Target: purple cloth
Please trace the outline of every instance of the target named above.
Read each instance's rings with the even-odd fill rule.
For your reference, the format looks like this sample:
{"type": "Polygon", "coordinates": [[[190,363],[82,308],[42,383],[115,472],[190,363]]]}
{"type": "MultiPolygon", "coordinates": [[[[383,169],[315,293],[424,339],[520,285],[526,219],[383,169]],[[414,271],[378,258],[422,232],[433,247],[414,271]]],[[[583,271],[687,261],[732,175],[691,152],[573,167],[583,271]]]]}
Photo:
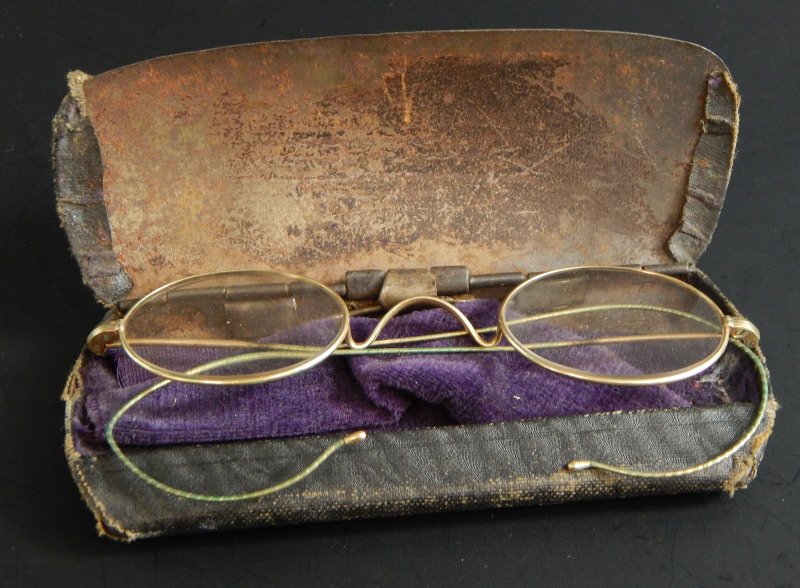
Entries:
{"type": "MultiPolygon", "coordinates": [[[[304,373],[266,384],[224,387],[172,383],[152,394],[131,409],[116,425],[115,436],[121,445],[156,445],[282,437],[363,429],[393,430],[453,424],[484,423],[552,416],[561,416],[623,410],[660,409],[753,401],[758,394],[753,371],[744,368],[743,354],[731,347],[716,365],[694,378],[663,386],[603,386],[564,377],[539,367],[515,352],[386,356],[374,355],[331,358],[304,373]]],[[[159,380],[136,364],[120,351],[107,358],[92,358],[83,369],[84,396],[74,410],[73,427],[77,451],[87,454],[105,451],[104,431],[107,421],[124,402],[159,380]]],[[[457,319],[439,308],[405,314],[391,321],[382,338],[460,330],[457,319]]],[[[498,303],[489,299],[462,303],[460,308],[478,328],[497,324],[498,303]]],[[[377,321],[366,318],[352,318],[350,326],[357,341],[366,338],[377,321]]],[[[475,344],[463,338],[417,344],[428,347],[475,344]]]]}

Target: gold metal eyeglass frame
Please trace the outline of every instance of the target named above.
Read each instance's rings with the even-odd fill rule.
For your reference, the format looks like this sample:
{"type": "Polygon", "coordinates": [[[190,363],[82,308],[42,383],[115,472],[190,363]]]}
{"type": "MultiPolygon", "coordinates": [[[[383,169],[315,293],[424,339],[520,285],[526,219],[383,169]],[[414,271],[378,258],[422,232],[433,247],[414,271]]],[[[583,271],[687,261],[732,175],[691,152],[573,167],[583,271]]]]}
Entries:
{"type": "MultiPolygon", "coordinates": [[[[366,340],[355,342],[349,328],[349,309],[344,300],[329,287],[308,278],[284,272],[266,272],[322,289],[337,303],[342,315],[342,323],[331,343],[315,354],[288,367],[254,374],[210,376],[206,372],[226,364],[238,364],[256,360],[262,352],[256,351],[218,360],[193,368],[185,373],[165,369],[150,362],[134,350],[126,334],[126,317],[135,316],[136,311],[167,291],[210,276],[260,274],[265,272],[228,272],[195,276],[170,283],[152,292],[135,303],[124,318],[100,325],[89,336],[88,347],[99,354],[109,346],[119,343],[134,362],[164,379],[131,399],[113,415],[106,427],[106,439],[113,453],[136,475],[149,484],[174,495],[197,500],[219,502],[248,499],[266,495],[286,488],[304,479],[340,447],[365,440],[366,434],[363,430],[350,434],[332,444],[307,467],[295,476],[262,490],[234,495],[208,495],[178,489],[153,478],[133,463],[117,444],[113,432],[115,425],[124,414],[147,396],[174,381],[208,384],[241,384],[262,383],[293,375],[317,365],[333,354],[352,354],[364,352],[374,346],[388,345],[467,335],[478,345],[474,348],[426,348],[425,352],[438,353],[496,350],[514,350],[546,369],[568,376],[601,384],[620,385],[652,385],[668,383],[693,376],[710,366],[720,358],[730,339],[754,361],[761,382],[760,399],[751,423],[736,442],[717,456],[695,466],[665,471],[644,471],[583,459],[573,460],[565,466],[572,471],[596,469],[628,476],[659,478],[687,475],[707,468],[724,460],[740,449],[754,434],[766,414],[769,392],[765,369],[753,349],[758,343],[759,331],[751,322],[741,317],[726,316],[710,298],[692,286],[674,277],[634,268],[594,266],[583,268],[570,268],[539,274],[520,283],[506,296],[500,310],[497,328],[476,329],[465,315],[449,301],[430,296],[415,296],[397,304],[385,313],[366,340]],[[643,378],[636,376],[607,376],[566,367],[537,355],[531,345],[521,342],[514,334],[505,315],[505,307],[515,294],[536,281],[561,272],[581,269],[604,269],[653,275],[689,290],[718,312],[724,335],[720,337],[720,343],[708,357],[682,369],[643,378]],[[442,308],[455,316],[463,327],[464,331],[388,340],[377,340],[389,320],[405,309],[422,304],[442,308]],[[511,348],[500,348],[499,343],[505,336],[511,348]],[[480,333],[493,330],[496,334],[487,340],[480,333]]],[[[370,352],[397,354],[420,352],[411,347],[381,347],[370,352]]],[[[301,357],[308,355],[309,350],[287,350],[301,357]]],[[[559,344],[583,344],[573,341],[559,344]]]]}
{"type": "MultiPolygon", "coordinates": [[[[692,286],[674,277],[634,268],[606,266],[588,266],[555,270],[534,276],[517,285],[505,298],[500,308],[497,327],[490,327],[481,331],[496,331],[487,341],[456,306],[444,299],[431,296],[414,296],[395,305],[386,312],[368,337],[362,342],[355,341],[349,327],[350,310],[344,300],[329,287],[312,279],[286,272],[236,271],[197,275],[175,281],[159,288],[137,301],[121,319],[100,325],[88,336],[88,346],[93,352],[102,353],[111,344],[118,342],[133,361],[159,377],[180,382],[215,385],[243,385],[267,382],[297,374],[318,364],[333,354],[350,354],[369,349],[376,345],[403,344],[440,338],[468,335],[481,350],[497,349],[503,338],[523,356],[548,370],[571,377],[601,384],[618,385],[659,385],[691,377],[715,363],[723,353],[730,338],[738,338],[751,348],[757,345],[760,335],[755,325],[741,317],[726,316],[710,298],[692,286]],[[609,375],[585,371],[560,364],[535,353],[537,346],[522,342],[514,333],[506,316],[506,307],[515,295],[539,281],[561,273],[577,270],[606,270],[653,276],[686,290],[715,310],[725,333],[719,333],[719,344],[706,358],[680,369],[652,375],[609,375]],[[155,364],[137,352],[127,333],[127,319],[167,292],[211,277],[261,275],[266,273],[313,287],[326,293],[337,306],[341,317],[340,329],[326,346],[312,349],[295,346],[284,346],[283,352],[309,356],[287,367],[249,374],[220,375],[180,372],[155,364]],[[378,341],[380,335],[390,320],[409,307],[422,305],[439,307],[453,315],[463,327],[464,331],[445,333],[438,336],[416,337],[378,341]]],[[[453,351],[446,348],[428,349],[421,351],[400,347],[392,349],[383,349],[381,353],[444,353],[453,351]]],[[[268,348],[273,351],[279,346],[252,344],[253,356],[229,358],[233,364],[256,360],[259,348],[268,348]]],[[[613,340],[607,337],[602,343],[667,338],[671,335],[655,334],[651,336],[623,336],[613,340]]],[[[551,348],[556,345],[575,345],[596,344],[599,340],[593,340],[540,343],[539,348],[551,348]]],[[[171,345],[212,344],[207,341],[173,341],[171,345]]],[[[666,308],[654,308],[663,312],[676,312],[666,308]]],[[[676,334],[673,338],[686,338],[688,334],[676,334]]],[[[613,308],[626,308],[623,303],[613,308]]],[[[160,338],[155,343],[166,344],[160,338]]],[[[236,341],[235,346],[247,346],[236,341]]],[[[213,345],[225,344],[214,340],[213,345]]],[[[460,353],[468,349],[456,348],[460,353]]]]}

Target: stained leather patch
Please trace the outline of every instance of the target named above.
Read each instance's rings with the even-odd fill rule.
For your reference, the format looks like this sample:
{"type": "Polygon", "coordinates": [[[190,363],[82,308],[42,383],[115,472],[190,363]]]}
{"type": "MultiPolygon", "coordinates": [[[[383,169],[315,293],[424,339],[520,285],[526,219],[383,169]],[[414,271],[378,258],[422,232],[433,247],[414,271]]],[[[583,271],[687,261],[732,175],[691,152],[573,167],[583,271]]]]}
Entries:
{"type": "Polygon", "coordinates": [[[94,76],[79,87],[101,156],[103,193],[115,255],[132,282],[133,297],[187,274],[235,268],[278,269],[302,273],[329,283],[342,281],[347,270],[465,265],[474,273],[542,270],[579,264],[655,264],[675,261],[667,243],[680,224],[692,162],[702,124],[709,76],[727,72],[716,56],[692,44],[638,35],[565,31],[485,31],[368,36],[249,45],[161,58],[94,76]]]}

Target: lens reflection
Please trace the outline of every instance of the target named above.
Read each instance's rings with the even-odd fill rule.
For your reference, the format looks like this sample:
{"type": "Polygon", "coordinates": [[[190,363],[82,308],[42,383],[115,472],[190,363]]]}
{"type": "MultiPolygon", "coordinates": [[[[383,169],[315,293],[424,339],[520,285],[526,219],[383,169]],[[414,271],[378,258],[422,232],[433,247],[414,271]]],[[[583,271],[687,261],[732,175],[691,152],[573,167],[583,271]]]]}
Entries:
{"type": "Polygon", "coordinates": [[[343,302],[335,293],[312,280],[279,272],[231,272],[196,277],[176,282],[144,298],[133,307],[126,318],[122,340],[133,357],[148,368],[183,375],[183,379],[224,383],[257,376],[264,380],[280,377],[297,368],[312,365],[329,354],[344,337],[347,312],[343,302]]]}
{"type": "Polygon", "coordinates": [[[656,379],[667,381],[680,378],[683,372],[714,360],[725,344],[725,330],[721,313],[707,297],[676,279],[657,274],[622,268],[598,267],[561,270],[538,276],[514,290],[505,303],[503,313],[507,335],[511,343],[531,359],[558,371],[581,377],[597,376],[632,380],[656,379]]]}

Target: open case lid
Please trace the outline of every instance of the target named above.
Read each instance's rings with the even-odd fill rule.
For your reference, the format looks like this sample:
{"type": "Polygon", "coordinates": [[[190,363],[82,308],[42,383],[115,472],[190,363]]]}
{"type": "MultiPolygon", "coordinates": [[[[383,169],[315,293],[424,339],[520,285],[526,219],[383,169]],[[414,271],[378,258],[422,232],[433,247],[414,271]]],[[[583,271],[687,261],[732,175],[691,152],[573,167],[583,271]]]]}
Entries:
{"type": "Polygon", "coordinates": [[[72,72],[69,93],[55,120],[55,158],[59,211],[86,281],[105,303],[138,296],[179,277],[224,269],[281,269],[327,282],[340,281],[347,270],[467,265],[473,273],[544,270],[579,264],[654,264],[695,261],[708,244],[722,204],[735,148],[738,98],[724,64],[715,55],[693,44],[642,35],[575,31],[472,31],[345,37],[245,45],[155,59],[94,76],[72,72]]]}

